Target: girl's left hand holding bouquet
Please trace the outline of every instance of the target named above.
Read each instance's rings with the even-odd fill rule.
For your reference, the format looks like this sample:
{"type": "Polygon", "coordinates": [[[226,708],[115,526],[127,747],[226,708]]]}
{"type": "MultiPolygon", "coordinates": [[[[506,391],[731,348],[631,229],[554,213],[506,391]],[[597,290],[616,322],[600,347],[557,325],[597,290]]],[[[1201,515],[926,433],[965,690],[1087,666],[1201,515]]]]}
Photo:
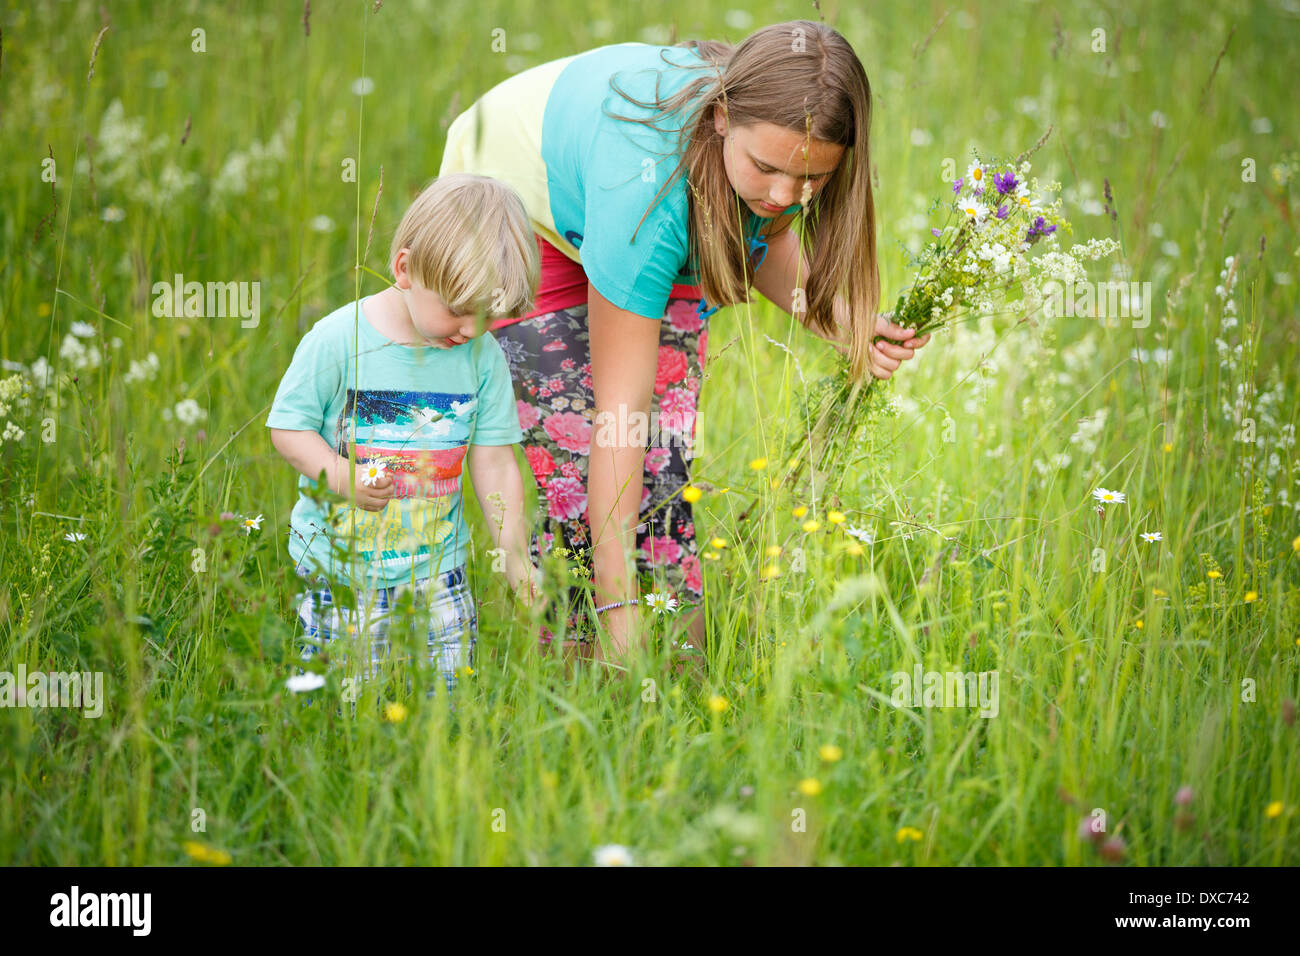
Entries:
{"type": "MultiPolygon", "coordinates": [[[[893,310],[878,315],[875,328],[875,338],[871,346],[868,359],[868,367],[873,377],[879,379],[889,379],[900,366],[902,362],[913,358],[916,350],[927,344],[931,337],[930,332],[920,336],[914,336],[915,330],[898,325],[892,321],[893,310]]],[[[842,330],[848,330],[847,307],[842,298],[837,296],[834,301],[834,311],[837,327],[842,330]]],[[[848,348],[839,341],[831,340],[833,345],[843,354],[848,355],[848,348]]]]}

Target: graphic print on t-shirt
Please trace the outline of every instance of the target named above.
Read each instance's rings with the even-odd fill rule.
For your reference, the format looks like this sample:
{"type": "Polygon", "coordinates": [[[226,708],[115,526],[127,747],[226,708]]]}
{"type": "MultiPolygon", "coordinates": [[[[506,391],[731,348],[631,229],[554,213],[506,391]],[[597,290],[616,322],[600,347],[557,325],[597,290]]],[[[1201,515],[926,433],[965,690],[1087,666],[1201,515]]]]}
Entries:
{"type": "Polygon", "coordinates": [[[448,499],[460,490],[464,459],[467,452],[477,398],[471,393],[447,393],[434,391],[350,389],[337,421],[337,452],[347,458],[355,429],[357,466],[379,461],[393,482],[393,499],[379,513],[346,506],[336,518],[341,536],[355,535],[359,558],[369,562],[378,557],[380,563],[399,562],[440,548],[456,526],[448,499]]]}

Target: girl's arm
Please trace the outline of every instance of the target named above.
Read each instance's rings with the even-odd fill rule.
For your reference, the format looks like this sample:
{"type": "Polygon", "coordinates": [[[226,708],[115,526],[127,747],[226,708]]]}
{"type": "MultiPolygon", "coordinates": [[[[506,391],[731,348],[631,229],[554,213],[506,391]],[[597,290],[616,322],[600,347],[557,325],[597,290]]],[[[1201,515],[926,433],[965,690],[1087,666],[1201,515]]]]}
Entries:
{"type": "Polygon", "coordinates": [[[504,548],[506,573],[510,586],[526,604],[531,605],[540,592],[537,586],[537,571],[528,558],[528,529],[524,517],[525,500],[522,477],[514,451],[516,445],[483,445],[471,444],[468,454],[468,468],[476,497],[488,528],[493,548],[504,548]]]}
{"type": "Polygon", "coordinates": [[[657,366],[661,322],[614,306],[589,282],[588,318],[595,414],[588,473],[588,511],[592,533],[595,596],[598,606],[624,600],[634,603],[602,613],[602,622],[610,629],[614,655],[618,658],[635,639],[637,591],[633,555],[642,495],[645,448],[640,444],[627,443],[623,428],[601,429],[601,421],[636,423],[636,412],[648,419],[657,366]],[[611,430],[617,434],[613,443],[605,439],[605,433],[611,430]]]}

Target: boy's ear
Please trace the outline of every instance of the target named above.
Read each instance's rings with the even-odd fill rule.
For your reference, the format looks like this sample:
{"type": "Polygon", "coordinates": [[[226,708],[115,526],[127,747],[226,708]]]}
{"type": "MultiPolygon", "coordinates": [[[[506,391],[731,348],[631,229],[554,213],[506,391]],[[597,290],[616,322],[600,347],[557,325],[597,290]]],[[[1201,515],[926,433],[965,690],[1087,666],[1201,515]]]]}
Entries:
{"type": "Polygon", "coordinates": [[[391,264],[391,270],[395,278],[395,283],[399,289],[406,290],[411,287],[411,281],[408,266],[410,250],[404,247],[398,251],[391,264]]]}

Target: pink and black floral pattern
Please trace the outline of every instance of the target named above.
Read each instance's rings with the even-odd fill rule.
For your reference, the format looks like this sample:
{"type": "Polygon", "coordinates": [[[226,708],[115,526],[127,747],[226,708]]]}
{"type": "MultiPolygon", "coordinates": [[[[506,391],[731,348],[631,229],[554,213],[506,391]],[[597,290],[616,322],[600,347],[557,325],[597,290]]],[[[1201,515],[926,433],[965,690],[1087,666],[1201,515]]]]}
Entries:
{"type": "MultiPolygon", "coordinates": [[[[577,552],[590,567],[591,530],[587,502],[588,465],[593,435],[594,402],[587,322],[586,304],[551,312],[494,330],[512,372],[525,453],[538,487],[539,512],[530,548],[534,561],[555,546],[577,552]]],[[[637,566],[645,589],[668,590],[684,604],[695,603],[702,594],[702,579],[691,506],[679,496],[691,473],[684,432],[693,431],[707,344],[707,320],[696,299],[671,299],[662,322],[651,421],[658,422],[660,433],[650,433],[644,471],[640,526],[637,532],[637,566]]],[[[580,607],[581,588],[571,589],[571,609],[580,607]]],[[[588,637],[579,627],[580,640],[588,637]]]]}

